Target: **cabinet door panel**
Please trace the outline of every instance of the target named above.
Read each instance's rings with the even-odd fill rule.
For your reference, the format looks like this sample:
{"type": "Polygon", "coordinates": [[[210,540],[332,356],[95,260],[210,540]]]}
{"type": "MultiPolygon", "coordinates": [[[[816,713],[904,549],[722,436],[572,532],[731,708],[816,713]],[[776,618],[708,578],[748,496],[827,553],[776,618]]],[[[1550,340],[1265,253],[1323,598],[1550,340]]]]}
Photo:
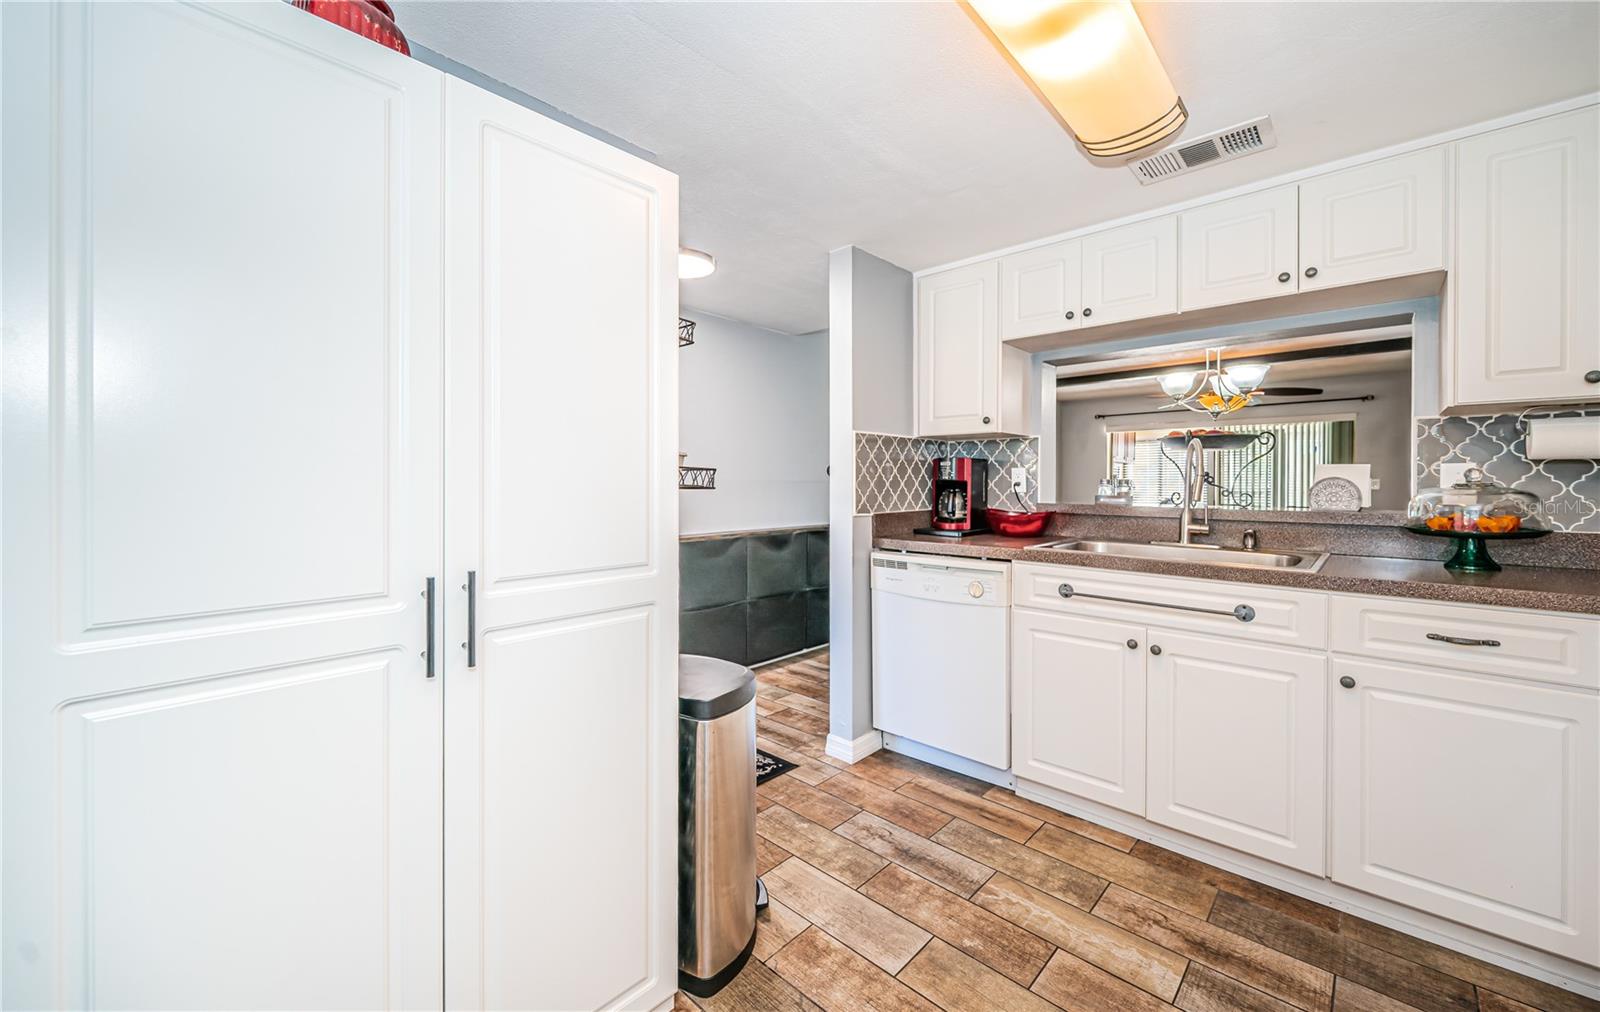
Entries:
{"type": "Polygon", "coordinates": [[[448,377],[446,547],[449,601],[445,656],[447,1008],[537,1008],[654,1007],[675,988],[677,547],[676,542],[676,179],[669,173],[453,78],[446,88],[448,377]],[[562,536],[571,518],[556,489],[564,438],[580,440],[585,456],[604,463],[583,502],[594,536],[562,536]],[[476,629],[468,628],[467,572],[476,573],[476,629]]]}
{"type": "Polygon", "coordinates": [[[1324,874],[1326,658],[1322,655],[1152,629],[1148,639],[1162,651],[1150,657],[1148,679],[1148,817],[1153,821],[1318,875],[1324,874]]]}
{"type": "Polygon", "coordinates": [[[1084,310],[1082,324],[1086,327],[1176,313],[1178,309],[1177,244],[1177,216],[1168,216],[1091,235],[1082,239],[1084,310]]]}
{"type": "Polygon", "coordinates": [[[1600,213],[1600,110],[1590,108],[1470,138],[1458,144],[1457,254],[1451,286],[1455,304],[1455,404],[1600,399],[1600,384],[1587,382],[1585,374],[1600,367],[1600,231],[1592,226],[1600,213]]]}
{"type": "Polygon", "coordinates": [[[1001,339],[1009,340],[1075,329],[1082,325],[1081,309],[1082,279],[1082,248],[1079,240],[1070,240],[1004,257],[1001,262],[1001,339]]]}
{"type": "Polygon", "coordinates": [[[1144,814],[1145,762],[1145,708],[1144,627],[1013,609],[1013,770],[1019,778],[1034,781],[1139,815],[1144,814]]]}
{"type": "Polygon", "coordinates": [[[1445,263],[1446,151],[1441,146],[1314,178],[1300,184],[1300,290],[1305,291],[1444,269],[1445,263]]]}
{"type": "Polygon", "coordinates": [[[917,350],[919,434],[926,436],[972,434],[992,428],[999,411],[999,372],[1001,355],[998,322],[999,260],[993,260],[921,278],[918,283],[917,350]]]}
{"type": "Polygon", "coordinates": [[[4,302],[4,587],[4,632],[4,1006],[10,1008],[436,1007],[442,999],[442,685],[427,677],[425,580],[441,567],[439,72],[285,4],[10,4],[1,9],[5,105],[4,302]]]}
{"type": "Polygon", "coordinates": [[[1180,215],[1181,266],[1180,307],[1184,312],[1298,292],[1298,189],[1292,185],[1200,207],[1180,215]]]}
{"type": "Polygon", "coordinates": [[[1600,852],[1600,750],[1600,699],[1592,694],[1334,656],[1332,676],[1354,678],[1354,688],[1332,688],[1332,877],[1336,881],[1589,964],[1600,964],[1600,880],[1594,855],[1600,852]]]}

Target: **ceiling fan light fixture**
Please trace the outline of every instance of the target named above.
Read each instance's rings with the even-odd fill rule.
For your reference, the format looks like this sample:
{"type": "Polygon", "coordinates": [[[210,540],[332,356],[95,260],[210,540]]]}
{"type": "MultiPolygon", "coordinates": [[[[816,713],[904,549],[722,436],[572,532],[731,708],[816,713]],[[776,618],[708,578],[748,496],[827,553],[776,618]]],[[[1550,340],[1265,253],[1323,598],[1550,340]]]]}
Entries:
{"type": "Polygon", "coordinates": [[[1264,382],[1270,366],[1265,364],[1252,364],[1233,364],[1224,370],[1223,374],[1230,385],[1242,393],[1248,393],[1256,389],[1264,382]]]}
{"type": "Polygon", "coordinates": [[[995,40],[1031,88],[1090,155],[1109,158],[1130,154],[1170,137],[1185,124],[1188,114],[1130,0],[967,0],[968,9],[995,40]]]}
{"type": "Polygon", "coordinates": [[[680,247],[678,258],[678,276],[680,280],[686,280],[702,278],[711,275],[716,269],[716,258],[707,252],[687,247],[680,247]]]}
{"type": "Polygon", "coordinates": [[[1196,372],[1177,372],[1164,374],[1158,377],[1158,381],[1164,393],[1175,400],[1181,398],[1190,393],[1193,388],[1196,372]]]}

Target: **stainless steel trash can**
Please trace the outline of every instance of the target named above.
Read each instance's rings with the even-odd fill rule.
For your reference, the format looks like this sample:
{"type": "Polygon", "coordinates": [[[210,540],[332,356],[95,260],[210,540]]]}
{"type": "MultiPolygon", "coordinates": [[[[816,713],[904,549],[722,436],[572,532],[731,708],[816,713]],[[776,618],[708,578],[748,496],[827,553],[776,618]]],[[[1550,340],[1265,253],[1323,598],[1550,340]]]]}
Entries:
{"type": "Polygon", "coordinates": [[[753,671],[738,664],[704,656],[682,655],[679,662],[679,841],[679,987],[701,998],[716,993],[741,970],[753,949],[758,898],[755,847],[755,687],[753,671]]]}

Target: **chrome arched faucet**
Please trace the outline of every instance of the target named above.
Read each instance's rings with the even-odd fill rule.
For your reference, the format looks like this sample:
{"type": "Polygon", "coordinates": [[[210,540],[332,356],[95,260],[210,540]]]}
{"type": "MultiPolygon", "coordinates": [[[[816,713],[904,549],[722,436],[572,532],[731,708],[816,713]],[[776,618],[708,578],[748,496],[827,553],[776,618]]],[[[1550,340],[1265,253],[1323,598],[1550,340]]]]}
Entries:
{"type": "Polygon", "coordinates": [[[1185,448],[1183,501],[1180,518],[1179,544],[1190,545],[1193,534],[1209,534],[1209,511],[1205,496],[1205,467],[1203,441],[1198,437],[1192,437],[1185,448]],[[1197,499],[1201,500],[1204,519],[1201,523],[1194,523],[1193,503],[1197,499]]]}

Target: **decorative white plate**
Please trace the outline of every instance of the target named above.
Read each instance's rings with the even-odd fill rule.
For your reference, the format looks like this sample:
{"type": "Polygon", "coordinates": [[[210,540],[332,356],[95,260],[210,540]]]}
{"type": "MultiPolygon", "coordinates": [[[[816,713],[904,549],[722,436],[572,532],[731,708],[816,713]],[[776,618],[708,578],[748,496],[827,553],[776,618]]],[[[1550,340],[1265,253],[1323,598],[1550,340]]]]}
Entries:
{"type": "Polygon", "coordinates": [[[1326,510],[1355,511],[1361,509],[1362,499],[1360,488],[1347,478],[1330,476],[1317,480],[1311,485],[1309,493],[1309,505],[1311,509],[1326,510]]]}

